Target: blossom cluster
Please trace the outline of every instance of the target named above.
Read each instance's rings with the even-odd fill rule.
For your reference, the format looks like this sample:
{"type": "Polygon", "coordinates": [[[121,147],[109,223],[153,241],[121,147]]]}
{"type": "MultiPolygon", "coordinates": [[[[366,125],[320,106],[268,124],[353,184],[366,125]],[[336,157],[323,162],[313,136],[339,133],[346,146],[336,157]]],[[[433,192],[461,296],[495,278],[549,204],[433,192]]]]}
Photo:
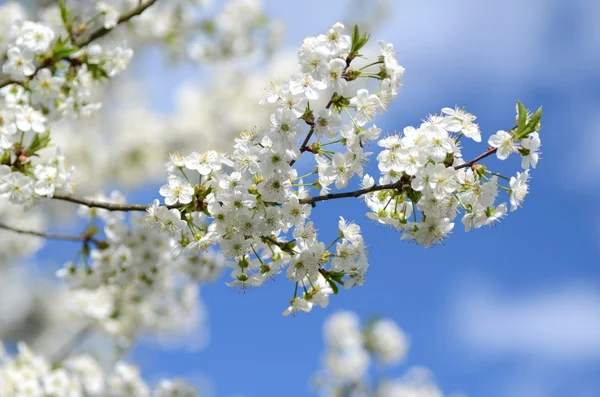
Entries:
{"type": "MultiPolygon", "coordinates": [[[[47,124],[53,128],[52,141],[78,170],[71,178],[82,193],[88,194],[102,190],[108,182],[130,187],[163,177],[162,160],[169,152],[202,136],[203,148],[225,148],[237,133],[247,126],[255,124],[267,112],[258,105],[259,90],[270,80],[286,74],[289,57],[283,53],[271,58],[269,54],[281,35],[278,22],[265,15],[262,1],[248,0],[219,2],[182,0],[157,2],[127,22],[127,28],[112,26],[118,18],[147,3],[127,0],[87,1],[69,1],[64,2],[68,5],[71,30],[82,43],[97,28],[110,27],[110,33],[88,45],[100,42],[105,49],[126,45],[137,53],[144,53],[147,47],[159,45],[170,64],[177,61],[191,61],[206,75],[211,75],[205,82],[181,82],[180,89],[175,90],[176,110],[172,117],[158,116],[148,103],[139,69],[146,68],[145,61],[133,66],[124,77],[93,87],[93,103],[103,103],[103,108],[93,108],[94,118],[49,120],[47,124]],[[244,58],[244,67],[242,71],[229,61],[244,58]],[[217,128],[223,133],[217,134],[203,133],[217,128]],[[209,68],[213,62],[220,62],[217,70],[209,68]],[[227,117],[221,116],[225,107],[230,110],[227,117]]],[[[34,10],[15,0],[0,4],[0,50],[5,51],[9,44],[8,39],[15,23],[34,18],[63,38],[68,35],[58,2],[45,2],[34,10]]],[[[42,160],[48,156],[41,152],[42,160]]]]}
{"type": "MultiPolygon", "coordinates": [[[[306,39],[298,54],[301,70],[285,83],[274,83],[266,93],[263,102],[276,104],[267,129],[247,131],[236,141],[233,154],[229,156],[212,151],[201,154],[192,153],[186,157],[174,154],[167,166],[170,175],[167,183],[160,190],[167,206],[180,206],[168,212],[182,219],[174,230],[180,234],[184,251],[202,251],[217,243],[225,256],[234,259],[231,285],[243,288],[258,286],[281,272],[286,265],[286,278],[296,285],[291,304],[284,314],[310,310],[315,305],[327,306],[329,295],[337,292],[336,282],[348,288],[362,283],[367,266],[364,243],[358,226],[341,219],[339,223],[339,237],[328,246],[317,240],[317,233],[313,223],[309,221],[311,206],[303,201],[309,196],[302,179],[292,165],[308,147],[298,147],[297,142],[308,129],[318,137],[336,138],[340,134],[342,102],[356,108],[355,127],[349,126],[342,133],[352,151],[347,151],[348,166],[344,169],[334,166],[338,154],[331,163],[326,154],[319,156],[321,191],[327,191],[329,185],[335,183],[337,187],[345,187],[353,173],[361,174],[365,157],[361,144],[380,132],[374,125],[367,130],[362,127],[396,95],[403,69],[395,60],[389,45],[382,45],[381,98],[362,89],[348,101],[342,94],[351,91],[350,82],[357,79],[360,71],[353,71],[348,67],[368,38],[355,32],[352,38],[338,22],[326,34],[306,39]],[[210,216],[211,222],[206,232],[199,230],[189,216],[185,220],[181,213],[201,211],[210,216]],[[311,105],[311,101],[316,101],[322,96],[332,98],[315,116],[317,104],[311,105]],[[293,235],[294,240],[284,240],[282,234],[293,235]],[[335,253],[329,252],[335,243],[335,253]],[[300,286],[304,292],[298,295],[300,286]]],[[[172,230],[173,219],[164,217],[153,207],[150,214],[166,229],[172,230]]]]}
{"type": "MultiPolygon", "coordinates": [[[[60,2],[56,2],[37,13],[42,22],[32,22],[21,4],[7,1],[0,6],[0,46],[4,51],[34,54],[32,58],[22,59],[6,55],[0,83],[0,214],[3,226],[14,225],[34,231],[43,229],[44,221],[41,210],[28,208],[40,202],[39,198],[72,193],[73,168],[60,151],[49,157],[46,149],[50,144],[50,126],[53,130],[52,142],[78,141],[86,144],[75,149],[75,155],[98,155],[101,150],[89,141],[93,138],[79,129],[71,134],[55,127],[59,120],[64,127],[67,116],[86,116],[100,111],[100,103],[88,102],[102,87],[97,83],[115,77],[128,65],[133,53],[129,46],[114,45],[115,40],[101,46],[91,42],[90,35],[96,34],[95,27],[114,28],[114,20],[141,4],[137,2],[121,2],[119,11],[113,2],[96,2],[98,15],[87,9],[77,9],[78,3],[69,2],[69,10],[59,8],[60,2]],[[83,24],[86,15],[90,15],[90,21],[83,24]],[[34,160],[39,154],[43,161],[34,160]]],[[[145,277],[144,272],[153,266],[162,268],[150,283],[144,284],[96,286],[73,285],[69,301],[70,309],[87,318],[126,345],[131,345],[140,333],[188,332],[202,322],[197,283],[212,280],[221,273],[223,259],[218,253],[210,252],[163,266],[173,244],[163,238],[155,247],[156,261],[155,265],[146,265],[150,259],[142,247],[137,246],[138,239],[145,239],[146,227],[138,234],[134,229],[124,235],[107,232],[100,248],[90,241],[77,254],[74,264],[100,257],[99,251],[104,250],[104,256],[115,255],[112,263],[117,272],[124,272],[120,259],[130,249],[138,262],[133,262],[133,269],[142,261],[145,269],[130,275],[129,279],[145,277]]],[[[27,255],[41,248],[41,239],[1,230],[0,254],[6,264],[17,255],[27,255]]],[[[261,2],[237,0],[226,7],[227,16],[220,17],[226,26],[228,19],[244,13],[247,29],[257,29],[259,25],[250,27],[252,18],[264,25],[268,22],[260,11],[261,2]]],[[[98,233],[117,228],[116,218],[112,218],[98,228],[98,233]]],[[[89,271],[88,282],[100,273],[106,276],[108,272],[106,264],[101,270],[89,271]]],[[[251,35],[238,24],[234,26],[229,22],[247,41],[251,35]]],[[[103,216],[90,215],[88,220],[93,223],[104,223],[103,216]]],[[[174,2],[168,2],[173,19],[170,26],[176,26],[174,2]]],[[[206,6],[185,1],[187,8],[206,6]]],[[[129,228],[130,223],[122,219],[120,229],[129,228]]],[[[99,200],[111,201],[108,197],[96,196],[99,200]]],[[[90,119],[82,121],[88,130],[90,119]]],[[[134,27],[136,31],[144,22],[140,21],[134,27]]],[[[111,144],[103,136],[103,145],[111,144]]],[[[181,135],[173,140],[181,142],[181,135]]],[[[228,40],[236,40],[231,34],[228,40]]]]}
{"type": "MultiPolygon", "coordinates": [[[[512,210],[520,206],[528,190],[529,167],[535,167],[538,160],[540,111],[530,115],[520,102],[517,108],[517,125],[509,131],[500,131],[488,139],[490,146],[481,158],[495,153],[502,161],[514,152],[520,154],[525,171],[510,178],[488,170],[484,165],[462,159],[461,138],[481,142],[482,136],[474,116],[460,108],[443,108],[440,115],[430,115],[418,128],[406,127],[402,133],[381,137],[381,130],[373,123],[378,114],[386,110],[398,92],[405,69],[398,63],[392,43],[379,42],[379,55],[370,60],[360,53],[370,39],[356,27],[350,33],[340,21],[323,34],[306,38],[298,52],[298,70],[289,80],[273,82],[260,102],[271,109],[268,126],[244,131],[236,141],[231,155],[212,151],[184,155],[174,152],[166,166],[169,178],[159,191],[165,205],[155,201],[144,220],[156,230],[144,229],[140,216],[127,219],[115,212],[92,208],[89,212],[93,220],[99,215],[105,240],[97,240],[98,229],[87,230],[81,255],[58,272],[74,290],[99,291],[126,306],[163,292],[175,273],[194,283],[213,280],[222,268],[222,259],[206,251],[217,245],[232,269],[230,286],[244,289],[260,286],[285,271],[285,276],[293,285],[293,295],[284,315],[328,306],[330,295],[338,293],[338,285],[348,288],[363,284],[368,266],[365,243],[359,226],[340,217],[337,237],[327,244],[318,239],[316,225],[310,220],[311,210],[317,202],[348,197],[362,197],[371,211],[369,218],[402,231],[402,237],[427,247],[443,240],[454,227],[453,219],[462,211],[465,230],[495,223],[507,213],[507,203],[495,204],[499,188],[508,192],[512,210]],[[384,149],[376,156],[381,174],[378,184],[364,171],[372,152],[366,150],[375,142],[384,149]],[[314,171],[299,176],[300,157],[308,151],[314,157],[314,171]],[[338,193],[334,191],[347,188],[353,179],[360,180],[361,190],[338,193]],[[501,185],[499,178],[507,179],[509,186],[501,185]],[[378,81],[372,88],[367,81],[378,81]]],[[[33,165],[30,158],[49,145],[50,135],[45,126],[47,118],[62,118],[61,103],[72,101],[82,108],[81,85],[87,93],[93,82],[116,75],[128,64],[133,52],[119,47],[107,53],[94,43],[73,37],[74,28],[64,4],[61,10],[68,38],[56,34],[49,27],[36,23],[17,23],[8,50],[28,51],[37,56],[30,65],[9,57],[4,69],[16,82],[4,87],[6,136],[21,132],[20,142],[9,140],[0,165],[0,194],[14,204],[32,206],[37,198],[72,192],[70,177],[72,170],[59,153],[46,164],[33,165]]],[[[100,317],[113,319],[123,312],[110,304],[100,317]]],[[[102,2],[101,12],[106,18],[110,11],[102,2]]]]}
{"type": "Polygon", "coordinates": [[[105,51],[97,44],[80,49],[80,41],[59,34],[51,27],[42,23],[16,19],[12,24],[7,42],[7,56],[1,70],[7,77],[0,85],[0,197],[8,198],[9,202],[32,207],[38,197],[50,197],[56,192],[71,193],[71,178],[73,170],[59,150],[54,157],[36,164],[32,161],[41,151],[50,145],[50,123],[61,118],[87,116],[96,111],[101,104],[90,102],[95,82],[117,75],[126,68],[134,53],[130,49],[119,47],[105,51]]]}
{"type": "MultiPolygon", "coordinates": [[[[216,11],[212,0],[172,0],[164,2],[158,2],[133,21],[133,41],[162,42],[175,57],[184,57],[195,62],[202,62],[252,56],[261,49],[268,50],[277,44],[281,29],[280,23],[271,20],[264,14],[262,0],[230,0],[216,11]]],[[[94,12],[87,12],[92,15],[100,15],[103,26],[107,29],[113,29],[117,25],[119,16],[124,12],[133,9],[140,3],[136,0],[107,0],[96,2],[94,12]]]]}
{"type": "Polygon", "coordinates": [[[30,114],[32,125],[30,129],[39,133],[45,130],[45,121],[63,117],[77,117],[93,113],[101,104],[90,102],[94,82],[109,77],[114,77],[125,70],[133,56],[133,51],[126,47],[120,46],[107,50],[98,44],[94,44],[84,49],[80,48],[80,41],[70,39],[56,33],[52,27],[41,23],[27,21],[15,21],[11,27],[11,34],[8,43],[7,58],[2,67],[2,72],[12,78],[15,84],[3,87],[3,97],[7,107],[16,106],[19,113],[30,114]]]}
{"type": "MultiPolygon", "coordinates": [[[[283,315],[310,312],[314,306],[326,307],[339,289],[363,285],[368,268],[367,250],[360,226],[339,216],[336,235],[328,240],[319,238],[318,225],[311,218],[313,207],[329,201],[352,197],[364,200],[371,220],[399,230],[403,238],[427,247],[441,242],[453,231],[455,218],[460,215],[466,231],[495,223],[522,205],[529,188],[530,168],[536,168],[539,159],[541,110],[531,113],[519,102],[514,128],[499,131],[486,140],[474,116],[461,108],[443,108],[439,114],[429,115],[417,128],[407,127],[400,133],[383,133],[374,122],[396,98],[405,70],[399,63],[392,43],[378,42],[378,55],[368,58],[362,53],[370,38],[356,26],[350,32],[340,21],[322,34],[306,38],[298,51],[294,75],[272,83],[259,102],[267,116],[258,126],[240,133],[230,154],[213,151],[172,152],[166,166],[168,177],[158,192],[163,199],[150,205],[128,204],[121,193],[80,198],[74,195],[73,166],[61,151],[37,161],[51,145],[50,127],[57,121],[90,116],[102,107],[94,96],[100,83],[119,76],[131,62],[134,52],[129,45],[95,41],[131,19],[134,36],[159,39],[196,60],[214,60],[249,54],[257,47],[254,34],[267,25],[258,0],[233,0],[211,19],[201,19],[196,12],[209,6],[204,0],[178,0],[153,6],[156,0],[94,1],[94,8],[68,8],[65,1],[58,1],[45,21],[33,23],[12,2],[0,8],[0,45],[7,55],[2,60],[0,89],[0,208],[3,212],[5,201],[18,208],[5,218],[19,219],[20,213],[49,198],[81,204],[79,214],[86,219],[86,229],[81,235],[65,237],[80,244],[79,252],[56,274],[68,284],[71,307],[91,325],[105,331],[126,350],[143,334],[192,329],[201,321],[198,284],[216,281],[227,266],[232,271],[229,286],[243,290],[261,286],[277,277],[288,279],[292,293],[283,315]],[[520,156],[522,171],[511,177],[492,170],[481,161],[494,154],[499,160],[520,156]],[[462,145],[469,140],[490,145],[474,160],[463,159],[462,145]],[[375,156],[380,173],[377,181],[367,173],[368,159],[375,156]],[[370,151],[373,146],[381,147],[376,156],[370,151]]],[[[45,359],[21,345],[15,359],[3,353],[0,368],[0,395],[148,396],[152,393],[135,368],[119,362],[111,373],[101,372],[91,358],[45,359]]],[[[376,320],[363,329],[351,313],[337,314],[326,326],[328,348],[324,360],[335,386],[357,395],[373,359],[388,366],[404,360],[409,342],[401,330],[390,320],[376,320]]],[[[377,384],[376,395],[442,395],[421,371],[410,379],[377,384]]],[[[126,136],[137,143],[113,150],[123,156],[112,165],[120,169],[153,152],[136,149],[161,131],[150,119],[126,136]]],[[[163,381],[152,395],[194,395],[193,390],[180,381],[163,381]]],[[[0,223],[0,228],[22,234],[63,239],[66,235],[46,234],[0,223]]],[[[196,117],[177,121],[177,127],[199,124],[196,117]]],[[[24,254],[37,248],[35,241],[20,248],[24,254]]],[[[160,168],[162,161],[150,156],[145,162],[160,168]]],[[[0,255],[4,247],[20,243],[17,238],[0,244],[0,255]]]]}
{"type": "Polygon", "coordinates": [[[172,396],[193,397],[197,395],[195,389],[185,382],[179,379],[170,380],[166,379],[161,381],[155,388],[151,389],[141,377],[138,369],[134,366],[120,361],[116,363],[110,371],[104,371],[101,365],[92,357],[88,355],[76,355],[57,362],[53,362],[45,357],[36,354],[26,345],[21,342],[18,346],[18,354],[14,357],[8,356],[0,343],[0,395],[4,397],[31,396],[58,396],[81,397],[85,396],[94,397],[106,396],[113,397],[163,397],[172,396]]]}
{"type": "MultiPolygon", "coordinates": [[[[176,239],[165,237],[160,231],[147,227],[145,218],[134,213],[128,220],[122,212],[114,212],[82,206],[78,212],[91,225],[87,232],[95,237],[86,242],[74,261],[68,263],[57,273],[71,289],[72,297],[71,309],[96,324],[124,346],[130,346],[141,333],[159,333],[190,331],[202,320],[198,297],[198,284],[214,281],[221,273],[224,267],[224,258],[214,251],[204,252],[200,255],[174,255],[173,250],[180,246],[176,239]]],[[[105,202],[124,203],[124,197],[118,192],[113,192],[110,197],[99,195],[92,198],[105,202]]],[[[201,224],[202,214],[196,213],[193,217],[196,224],[201,224]]]]}
{"type": "MultiPolygon", "coordinates": [[[[401,134],[391,135],[377,142],[384,150],[378,154],[378,165],[382,175],[379,179],[379,185],[391,184],[397,187],[397,191],[387,190],[365,194],[365,200],[371,212],[366,216],[382,224],[391,226],[403,232],[402,239],[409,239],[427,247],[443,240],[453,230],[453,221],[459,213],[463,212],[462,222],[466,230],[494,224],[506,215],[508,210],[506,202],[496,204],[500,189],[506,192],[513,211],[520,207],[528,191],[529,167],[535,168],[539,155],[540,139],[538,133],[531,130],[536,129],[539,117],[524,116],[525,109],[516,109],[524,121],[511,132],[499,131],[488,139],[490,151],[495,151],[498,159],[506,160],[511,153],[519,152],[522,157],[522,167],[526,170],[510,178],[488,170],[484,165],[467,165],[461,151],[461,138],[468,138],[481,143],[481,132],[479,126],[473,122],[477,118],[459,107],[442,109],[441,115],[430,115],[418,128],[406,127],[401,134]],[[498,182],[501,177],[509,182],[507,187],[498,182]]],[[[363,188],[373,187],[375,180],[367,175],[363,180],[363,188]]]]}
{"type": "MultiPolygon", "coordinates": [[[[499,188],[508,191],[513,210],[519,206],[527,192],[528,170],[510,179],[510,187],[500,184],[496,173],[479,164],[469,164],[462,159],[461,139],[483,140],[474,116],[460,108],[443,108],[441,115],[430,115],[419,128],[408,127],[401,133],[380,139],[381,131],[373,122],[377,114],[385,110],[397,94],[404,68],[398,64],[392,44],[379,42],[380,54],[374,61],[355,67],[353,62],[369,38],[356,29],[349,35],[342,23],[336,23],[327,33],[305,39],[298,53],[299,70],[288,82],[275,82],[266,90],[262,103],[275,105],[268,127],[245,131],[236,141],[231,155],[211,151],[183,156],[173,152],[167,165],[168,181],[159,191],[167,206],[149,209],[152,222],[172,234],[179,234],[182,252],[201,252],[218,243],[233,270],[231,286],[246,288],[259,286],[285,270],[286,278],[294,284],[294,293],[284,314],[310,311],[314,305],[326,306],[330,295],[338,292],[337,283],[347,288],[362,284],[368,266],[364,241],[359,226],[340,218],[338,237],[328,245],[318,240],[315,225],[310,219],[312,205],[329,199],[363,196],[371,212],[369,218],[402,231],[404,237],[427,247],[444,239],[454,227],[453,219],[464,210],[463,222],[467,230],[496,222],[506,214],[506,203],[494,204],[499,188]],[[377,185],[364,169],[370,154],[366,149],[375,140],[383,150],[377,156],[381,176],[377,185]],[[300,176],[295,164],[306,151],[312,153],[316,163],[313,172],[300,176]],[[361,178],[361,190],[337,195],[333,190],[346,188],[354,177],[361,178]],[[206,214],[208,227],[195,225],[192,214],[206,214]],[[362,82],[367,78],[379,80],[377,91],[369,91],[362,82]],[[379,71],[369,71],[375,65],[379,71]]],[[[508,133],[513,150],[522,156],[524,167],[536,166],[540,112],[531,115],[519,104],[517,126],[508,133]]],[[[495,152],[500,159],[506,159],[505,150],[494,145],[500,132],[490,138],[489,155],[495,152]]]]}
{"type": "Polygon", "coordinates": [[[379,377],[373,381],[370,377],[372,367],[375,363],[381,368],[394,367],[405,362],[408,352],[409,338],[395,322],[386,318],[377,318],[362,326],[359,318],[355,313],[348,311],[338,311],[328,317],[323,325],[324,351],[322,358],[322,367],[315,377],[314,384],[323,395],[341,395],[352,396],[371,395],[385,397],[440,397],[444,395],[434,381],[429,371],[421,367],[410,367],[403,376],[398,378],[379,377]]]}

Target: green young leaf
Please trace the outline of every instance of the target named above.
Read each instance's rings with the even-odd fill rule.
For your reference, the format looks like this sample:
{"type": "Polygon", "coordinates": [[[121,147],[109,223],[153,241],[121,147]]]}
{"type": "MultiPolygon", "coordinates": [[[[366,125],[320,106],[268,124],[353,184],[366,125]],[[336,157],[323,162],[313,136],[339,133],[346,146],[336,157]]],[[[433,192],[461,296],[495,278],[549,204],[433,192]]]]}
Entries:
{"type": "Polygon", "coordinates": [[[529,136],[533,132],[538,131],[541,127],[540,123],[542,114],[542,107],[540,107],[531,117],[522,131],[520,131],[517,138],[520,140],[525,138],[529,136]]]}
{"type": "Polygon", "coordinates": [[[341,285],[343,285],[343,278],[345,275],[345,273],[341,272],[329,272],[328,275],[329,278],[334,281],[340,284],[341,285]]]}
{"type": "Polygon", "coordinates": [[[328,283],[331,287],[335,295],[337,295],[339,293],[339,289],[335,281],[330,278],[328,278],[326,279],[328,283]]]}
{"type": "Polygon", "coordinates": [[[359,30],[358,25],[355,25],[353,30],[352,37],[352,44],[350,52],[347,59],[349,61],[351,61],[359,55],[359,51],[365,46],[369,39],[369,34],[365,33],[361,34],[359,30]]]}
{"type": "Polygon", "coordinates": [[[72,24],[70,14],[65,0],[57,0],[59,5],[61,18],[65,27],[65,28],[70,34],[72,31],[72,24]]]}
{"type": "Polygon", "coordinates": [[[517,122],[518,130],[521,131],[525,128],[527,121],[527,110],[523,104],[519,101],[517,106],[518,108],[518,117],[517,122]]]}
{"type": "Polygon", "coordinates": [[[360,34],[358,25],[354,25],[352,36],[352,44],[351,49],[353,50],[357,45],[360,38],[360,34]]]}
{"type": "Polygon", "coordinates": [[[36,133],[33,137],[28,147],[25,149],[24,154],[27,156],[31,156],[36,155],[38,151],[44,149],[49,145],[50,141],[50,131],[48,130],[42,134],[36,133]]]}
{"type": "Polygon", "coordinates": [[[11,163],[11,152],[9,151],[4,151],[3,155],[0,158],[0,164],[3,165],[10,165],[11,163]]]}
{"type": "Polygon", "coordinates": [[[109,77],[106,71],[101,67],[97,64],[89,63],[87,63],[88,67],[88,69],[96,81],[97,80],[101,80],[108,79],[109,77]]]}
{"type": "Polygon", "coordinates": [[[75,54],[81,50],[75,46],[67,45],[59,49],[55,49],[53,53],[53,58],[56,60],[61,60],[70,57],[70,56],[75,54]]]}

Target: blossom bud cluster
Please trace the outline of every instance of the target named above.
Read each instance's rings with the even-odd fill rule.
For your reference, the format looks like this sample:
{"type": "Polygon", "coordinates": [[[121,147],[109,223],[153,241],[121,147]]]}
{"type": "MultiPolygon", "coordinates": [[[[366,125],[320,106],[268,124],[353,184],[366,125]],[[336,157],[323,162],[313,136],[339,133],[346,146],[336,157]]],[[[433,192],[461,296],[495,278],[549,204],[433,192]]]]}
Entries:
{"type": "Polygon", "coordinates": [[[408,369],[403,377],[397,378],[379,377],[375,380],[371,380],[371,367],[376,363],[379,369],[396,366],[404,362],[407,356],[409,343],[408,338],[401,328],[392,320],[385,318],[378,318],[362,326],[356,313],[345,311],[339,311],[329,316],[324,323],[323,331],[325,344],[322,359],[322,367],[315,377],[315,383],[322,395],[345,395],[350,396],[373,395],[385,397],[402,397],[406,396],[423,397],[443,397],[442,393],[425,368],[413,367],[408,369]]]}
{"type": "Polygon", "coordinates": [[[105,371],[95,359],[88,355],[76,355],[59,362],[52,362],[45,357],[36,354],[24,344],[20,342],[17,355],[13,357],[7,356],[0,343],[0,397],[32,396],[111,397],[161,397],[172,396],[193,397],[197,395],[195,389],[180,379],[170,380],[163,380],[152,390],[141,377],[139,370],[135,367],[124,362],[117,362],[110,371],[105,371]]]}

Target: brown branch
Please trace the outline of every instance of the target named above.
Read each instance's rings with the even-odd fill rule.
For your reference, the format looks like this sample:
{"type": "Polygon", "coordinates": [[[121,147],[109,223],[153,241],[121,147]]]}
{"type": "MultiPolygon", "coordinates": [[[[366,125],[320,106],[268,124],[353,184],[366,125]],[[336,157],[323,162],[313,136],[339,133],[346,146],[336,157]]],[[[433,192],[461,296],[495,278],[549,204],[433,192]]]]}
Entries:
{"type": "Polygon", "coordinates": [[[65,201],[86,206],[92,208],[99,208],[104,209],[110,211],[120,211],[124,212],[139,211],[145,211],[151,206],[142,204],[125,204],[111,203],[92,200],[78,197],[66,194],[56,193],[51,197],[54,199],[65,201]]]}
{"type": "MultiPolygon", "coordinates": [[[[70,195],[55,193],[52,198],[82,205],[93,208],[101,208],[110,211],[121,211],[125,212],[136,211],[146,211],[151,205],[135,204],[121,204],[102,202],[81,198],[70,195]]],[[[301,199],[300,203],[314,205],[318,202],[323,201],[344,198],[359,197],[365,194],[377,191],[396,189],[401,189],[403,185],[408,182],[403,179],[393,183],[382,185],[374,185],[368,188],[347,192],[333,193],[301,199]]],[[[481,160],[495,153],[498,148],[488,148],[488,150],[470,161],[454,167],[457,170],[472,166],[481,160]]],[[[310,138],[311,133],[310,131],[304,142],[307,143],[310,138]]],[[[168,206],[168,208],[181,208],[181,205],[175,205],[173,206],[168,206]]]]}
{"type": "MultiPolygon", "coordinates": [[[[308,143],[312,136],[315,128],[314,117],[311,122],[307,122],[311,127],[308,133],[300,147],[299,151],[301,156],[303,152],[308,151],[308,143]]],[[[344,69],[343,74],[345,75],[350,65],[353,58],[349,54],[346,60],[346,66],[344,69]]],[[[335,97],[337,93],[334,92],[332,96],[326,105],[326,109],[329,109],[332,105],[335,97]]],[[[291,160],[289,163],[290,167],[298,160],[291,160]]],[[[349,78],[343,77],[347,80],[349,78]]]]}
{"type": "MultiPolygon", "coordinates": [[[[406,181],[400,180],[393,183],[382,185],[374,185],[369,188],[354,191],[329,194],[302,199],[301,198],[300,203],[305,204],[316,205],[317,202],[322,201],[344,198],[359,197],[365,194],[381,190],[400,189],[405,182],[406,181]]],[[[479,161],[497,152],[497,148],[488,148],[487,151],[468,162],[454,167],[457,170],[468,167],[471,167],[479,161]]]]}
{"type": "Polygon", "coordinates": [[[5,230],[20,234],[25,234],[52,240],[61,240],[79,242],[92,242],[98,245],[102,243],[101,241],[91,238],[90,234],[86,233],[79,235],[74,235],[51,233],[47,233],[30,230],[21,229],[1,223],[0,224],[0,228],[5,230]]]}
{"type": "MultiPolygon", "coordinates": [[[[308,150],[308,143],[311,138],[313,134],[315,129],[315,125],[312,121],[311,127],[302,144],[299,150],[300,151],[300,155],[304,152],[308,150]]],[[[293,159],[289,162],[290,167],[291,166],[297,161],[293,159]]]]}
{"type": "Polygon", "coordinates": [[[473,166],[474,164],[483,159],[497,152],[497,150],[499,149],[490,147],[487,151],[475,158],[470,161],[460,165],[453,167],[457,170],[464,168],[473,166]]]}
{"type": "Polygon", "coordinates": [[[342,198],[359,197],[365,194],[381,190],[400,189],[405,182],[401,180],[396,182],[388,184],[382,185],[374,185],[369,188],[354,191],[338,193],[332,193],[308,198],[299,200],[301,204],[310,204],[314,206],[316,202],[329,200],[342,198]]]}
{"type": "MultiPolygon", "coordinates": [[[[137,7],[128,12],[123,14],[118,18],[117,25],[127,22],[133,18],[140,15],[147,9],[156,3],[159,0],[149,0],[144,3],[140,3],[137,7]]],[[[109,29],[102,27],[93,32],[84,39],[75,43],[78,47],[82,47],[87,45],[93,41],[104,36],[115,28],[109,29]]]]}
{"type": "MultiPolygon", "coordinates": [[[[148,0],[147,2],[139,4],[137,7],[121,15],[118,20],[118,25],[124,23],[141,14],[147,9],[159,0],[148,0]]],[[[74,44],[79,47],[83,47],[104,36],[114,29],[108,29],[101,27],[91,33],[80,41],[76,41],[74,44]]],[[[9,77],[5,78],[0,80],[0,88],[4,87],[11,84],[18,84],[22,83],[9,77]]],[[[43,64],[37,67],[33,75],[28,78],[33,78],[37,73],[40,70],[45,66],[48,66],[43,64]]],[[[59,60],[63,60],[68,57],[64,57],[59,60]]]]}

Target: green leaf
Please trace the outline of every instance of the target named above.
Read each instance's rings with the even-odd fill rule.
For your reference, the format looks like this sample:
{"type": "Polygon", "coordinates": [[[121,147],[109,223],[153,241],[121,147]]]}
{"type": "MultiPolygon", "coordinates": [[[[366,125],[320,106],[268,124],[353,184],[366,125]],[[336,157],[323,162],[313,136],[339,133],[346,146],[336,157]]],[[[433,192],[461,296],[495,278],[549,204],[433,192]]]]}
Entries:
{"type": "Polygon", "coordinates": [[[361,34],[358,25],[354,25],[352,36],[352,44],[350,52],[347,59],[349,63],[350,62],[359,55],[359,51],[365,46],[369,39],[370,35],[366,33],[361,34]]]}
{"type": "Polygon", "coordinates": [[[527,121],[527,110],[523,104],[519,101],[517,106],[518,108],[518,117],[517,122],[518,130],[521,131],[525,128],[527,121]]]}
{"type": "Polygon", "coordinates": [[[3,165],[10,165],[11,163],[11,152],[9,151],[4,151],[4,152],[0,158],[0,164],[3,165]]]}
{"type": "Polygon", "coordinates": [[[81,50],[78,47],[67,45],[53,52],[53,56],[55,60],[59,60],[67,58],[75,54],[81,50]]]}
{"type": "Polygon", "coordinates": [[[343,272],[329,272],[328,274],[329,278],[338,283],[342,285],[343,285],[343,278],[345,275],[345,273],[343,272]]]}
{"type": "Polygon", "coordinates": [[[355,24],[353,29],[352,38],[352,44],[351,48],[354,49],[358,42],[360,37],[360,34],[358,25],[355,24]]]}
{"type": "Polygon", "coordinates": [[[32,156],[36,154],[40,150],[45,148],[49,145],[50,141],[50,131],[48,130],[42,134],[36,133],[33,137],[29,145],[24,152],[26,156],[32,156]]]}
{"type": "Polygon", "coordinates": [[[519,133],[517,138],[520,140],[525,138],[529,136],[533,132],[538,131],[541,127],[542,106],[531,116],[531,117],[526,126],[519,133]]]}
{"type": "Polygon", "coordinates": [[[95,80],[101,80],[108,79],[109,77],[106,71],[101,67],[97,64],[89,63],[87,63],[88,67],[88,69],[93,76],[95,80]]]}
{"type": "Polygon", "coordinates": [[[332,279],[328,278],[327,281],[328,283],[331,287],[335,295],[337,295],[339,293],[339,289],[335,282],[332,279]]]}
{"type": "Polygon", "coordinates": [[[67,7],[66,2],[65,0],[57,0],[59,5],[61,18],[65,27],[65,28],[70,34],[72,31],[72,25],[71,20],[70,13],[67,7]]]}

